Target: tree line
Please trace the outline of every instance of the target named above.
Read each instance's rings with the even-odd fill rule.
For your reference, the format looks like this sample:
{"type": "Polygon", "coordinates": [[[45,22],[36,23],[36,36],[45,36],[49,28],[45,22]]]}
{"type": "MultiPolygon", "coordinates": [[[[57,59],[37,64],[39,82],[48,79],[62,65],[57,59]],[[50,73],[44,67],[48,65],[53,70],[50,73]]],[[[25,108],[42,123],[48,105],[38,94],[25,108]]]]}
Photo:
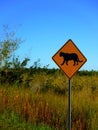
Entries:
{"type": "MultiPolygon", "coordinates": [[[[23,61],[20,61],[18,56],[15,55],[15,51],[19,48],[19,45],[24,41],[20,38],[17,38],[16,33],[16,32],[11,30],[8,25],[4,26],[3,27],[3,36],[1,36],[2,38],[0,40],[0,83],[2,84],[6,82],[7,83],[12,84],[16,82],[16,80],[19,84],[23,82],[24,78],[23,80],[23,75],[29,75],[26,77],[31,77],[33,74],[38,73],[54,74],[58,72],[61,73],[63,72],[59,69],[55,69],[55,68],[50,69],[49,70],[48,65],[47,65],[43,67],[41,67],[40,62],[40,60],[35,61],[32,66],[31,65],[28,69],[27,66],[28,62],[30,59],[26,57],[23,61]]],[[[98,71],[90,70],[92,71],[85,70],[81,70],[83,71],[79,71],[78,70],[77,75],[81,76],[83,75],[87,76],[86,75],[92,76],[93,75],[98,75],[98,71]]],[[[26,79],[28,83],[29,82],[29,78],[25,78],[25,81],[26,79]]]]}

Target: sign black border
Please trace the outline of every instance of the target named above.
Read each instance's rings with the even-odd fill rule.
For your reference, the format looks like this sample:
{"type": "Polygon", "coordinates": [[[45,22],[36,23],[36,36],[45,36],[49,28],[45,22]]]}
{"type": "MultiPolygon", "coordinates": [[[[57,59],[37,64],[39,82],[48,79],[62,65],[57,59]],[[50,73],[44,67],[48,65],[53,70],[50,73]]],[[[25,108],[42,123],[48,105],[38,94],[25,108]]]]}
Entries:
{"type": "Polygon", "coordinates": [[[87,58],[83,55],[85,54],[82,54],[82,53],[75,44],[70,38],[57,52],[52,56],[52,59],[58,66],[66,75],[70,80],[73,76],[74,75],[75,75],[78,70],[87,62],[87,58]],[[61,66],[57,64],[53,58],[66,44],[68,44],[69,41],[71,41],[74,45],[76,48],[81,54],[85,59],[85,62],[77,69],[75,73],[72,73],[74,74],[70,77],[67,75],[65,71],[63,71],[61,67],[59,67],[61,66]]]}

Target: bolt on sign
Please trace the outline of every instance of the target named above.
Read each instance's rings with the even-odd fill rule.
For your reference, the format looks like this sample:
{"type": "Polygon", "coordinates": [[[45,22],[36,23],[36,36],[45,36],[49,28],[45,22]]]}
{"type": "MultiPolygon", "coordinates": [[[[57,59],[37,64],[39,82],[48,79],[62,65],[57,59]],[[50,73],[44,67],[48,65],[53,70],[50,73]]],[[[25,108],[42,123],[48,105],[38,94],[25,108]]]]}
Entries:
{"type": "Polygon", "coordinates": [[[54,61],[61,69],[66,75],[70,80],[74,74],[78,71],[87,60],[86,58],[81,52],[71,39],[69,39],[56,53],[52,58],[54,61]]]}

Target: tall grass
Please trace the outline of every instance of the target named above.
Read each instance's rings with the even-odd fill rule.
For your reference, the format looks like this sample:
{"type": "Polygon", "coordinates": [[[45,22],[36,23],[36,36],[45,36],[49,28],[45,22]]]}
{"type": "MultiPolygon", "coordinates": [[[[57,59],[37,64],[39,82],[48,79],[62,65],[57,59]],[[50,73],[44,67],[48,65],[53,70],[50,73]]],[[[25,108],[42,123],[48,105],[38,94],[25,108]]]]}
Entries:
{"type": "MultiPolygon", "coordinates": [[[[67,83],[65,83],[66,79],[63,78],[61,82],[61,77],[58,77],[58,80],[53,77],[55,79],[54,82],[49,82],[49,80],[46,76],[48,83],[46,82],[47,85],[51,85],[54,87],[59,88],[59,87],[62,82],[62,85],[65,86],[66,93],[62,93],[60,90],[60,94],[55,91],[49,91],[45,92],[40,91],[36,93],[31,89],[33,88],[28,89],[24,88],[16,88],[8,86],[0,86],[0,112],[2,115],[5,111],[8,113],[12,112],[19,117],[19,122],[24,121],[28,124],[29,123],[35,125],[44,124],[48,126],[52,129],[59,130],[67,130],[67,126],[68,122],[67,118],[68,114],[68,110],[67,103],[68,105],[67,87],[67,83]]],[[[98,91],[97,84],[98,86],[97,77],[90,77],[76,76],[72,79],[72,83],[71,90],[72,88],[71,98],[72,102],[71,106],[72,114],[72,130],[98,130],[98,91]]],[[[42,78],[43,77],[37,77],[36,82],[37,84],[38,78],[39,78],[39,82],[43,83],[40,78],[42,78]]],[[[43,74],[43,76],[45,80],[45,76],[43,74]]],[[[54,81],[51,79],[50,79],[50,80],[54,81]]],[[[64,89],[64,87],[63,88],[60,89],[64,89]]]]}
{"type": "Polygon", "coordinates": [[[77,93],[76,92],[72,94],[72,127],[73,129],[82,130],[91,130],[89,129],[93,130],[97,130],[98,128],[98,117],[97,119],[98,115],[98,96],[93,95],[91,89],[87,88],[89,89],[84,89],[81,91],[77,93]]]}
{"type": "Polygon", "coordinates": [[[66,110],[67,106],[66,105],[66,100],[64,103],[64,97],[58,97],[58,96],[51,93],[43,94],[37,94],[37,95],[33,93],[29,90],[22,89],[18,89],[16,90],[11,88],[7,90],[5,88],[1,88],[0,91],[0,112],[3,112],[5,109],[9,111],[7,112],[13,111],[20,116],[21,116],[22,119],[25,119],[26,122],[29,122],[35,124],[43,123],[46,124],[52,128],[60,128],[63,124],[65,121],[65,127],[66,125],[66,110]],[[62,119],[63,115],[65,119],[63,121],[62,119]]]}
{"type": "Polygon", "coordinates": [[[28,123],[30,122],[25,122],[25,120],[21,120],[21,117],[20,119],[19,115],[16,114],[12,111],[8,112],[6,109],[3,113],[0,113],[0,129],[3,130],[51,130],[51,128],[42,123],[37,125],[36,124],[28,123]]]}

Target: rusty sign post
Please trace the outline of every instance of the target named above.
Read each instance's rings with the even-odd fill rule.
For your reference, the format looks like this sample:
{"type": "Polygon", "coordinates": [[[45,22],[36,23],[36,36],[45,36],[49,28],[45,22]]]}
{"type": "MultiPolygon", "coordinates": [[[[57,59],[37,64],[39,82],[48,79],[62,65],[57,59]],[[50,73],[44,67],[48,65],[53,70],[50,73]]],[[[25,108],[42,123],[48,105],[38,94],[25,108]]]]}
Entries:
{"type": "Polygon", "coordinates": [[[69,39],[55,54],[52,58],[54,61],[64,73],[65,73],[69,80],[68,89],[68,130],[71,130],[71,79],[73,76],[82,66],[87,60],[86,58],[77,47],[71,39],[69,39]]]}

